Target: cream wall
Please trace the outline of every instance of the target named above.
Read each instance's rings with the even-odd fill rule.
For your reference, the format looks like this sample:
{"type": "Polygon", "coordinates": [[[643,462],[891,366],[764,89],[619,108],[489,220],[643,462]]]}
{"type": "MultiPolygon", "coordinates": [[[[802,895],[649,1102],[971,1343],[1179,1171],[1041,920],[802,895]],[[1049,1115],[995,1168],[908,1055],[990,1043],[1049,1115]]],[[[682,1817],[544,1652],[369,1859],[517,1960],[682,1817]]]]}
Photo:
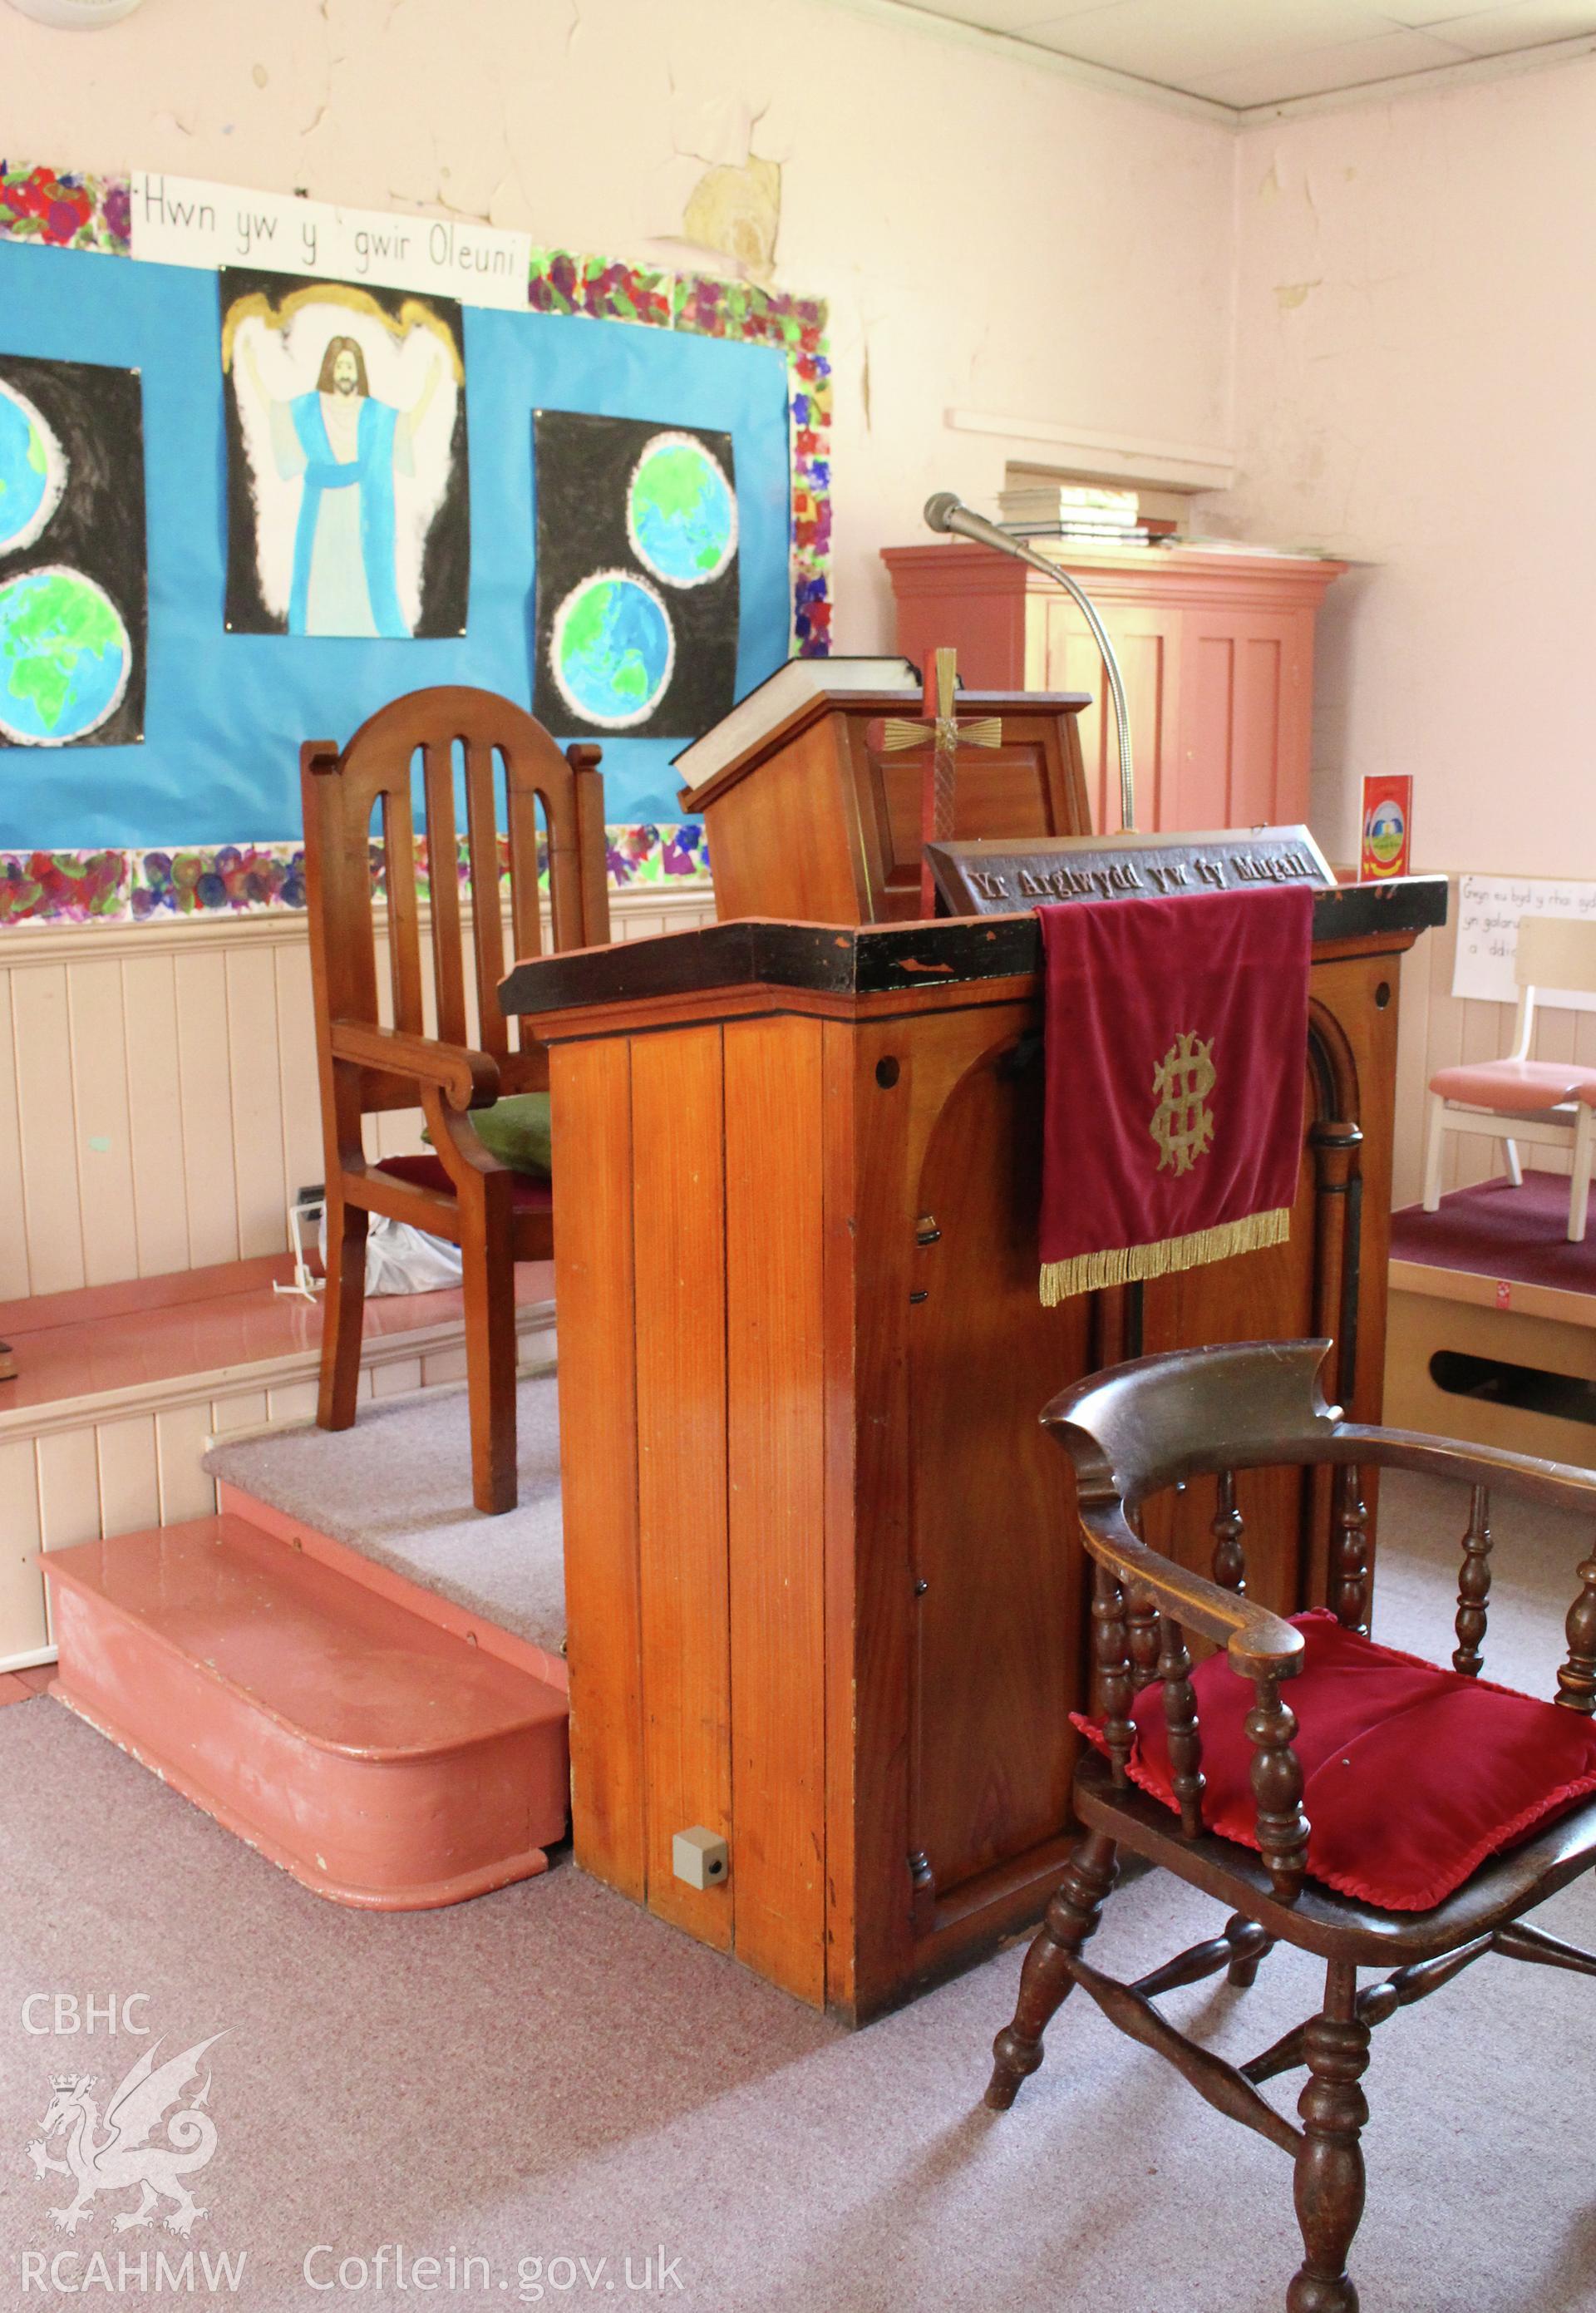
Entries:
{"type": "Polygon", "coordinates": [[[1032,416],[1177,443],[1221,443],[1228,429],[1233,138],[1225,128],[1080,86],[1051,70],[811,0],[148,0],[137,14],[97,34],[50,33],[0,6],[0,151],[67,165],[144,165],[366,207],[448,207],[531,231],[539,244],[691,264],[681,239],[684,206],[709,164],[741,165],[750,148],[783,169],[776,283],[829,298],[836,368],[837,641],[866,650],[890,641],[890,602],[876,550],[916,536],[923,497],[939,485],[990,496],[1023,444],[944,432],[946,407],[1032,416]]]}
{"type": "Polygon", "coordinates": [[[1238,434],[1244,473],[1224,510],[1246,534],[1318,543],[1372,567],[1350,573],[1331,590],[1321,622],[1313,823],[1336,857],[1355,856],[1358,783],[1364,772],[1414,772],[1417,866],[1596,876],[1596,748],[1592,737],[1592,507],[1596,505],[1596,302],[1583,253],[1596,239],[1596,62],[1581,61],[1527,75],[1249,130],[1238,145],[1238,434]]]}

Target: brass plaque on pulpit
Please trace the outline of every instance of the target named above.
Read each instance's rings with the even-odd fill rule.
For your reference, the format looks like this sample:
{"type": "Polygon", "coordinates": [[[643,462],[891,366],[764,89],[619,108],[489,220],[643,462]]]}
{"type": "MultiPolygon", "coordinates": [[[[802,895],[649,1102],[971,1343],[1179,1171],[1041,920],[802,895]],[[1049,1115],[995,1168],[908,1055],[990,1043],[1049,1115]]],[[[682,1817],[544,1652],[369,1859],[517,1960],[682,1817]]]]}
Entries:
{"type": "Polygon", "coordinates": [[[999,840],[951,840],[925,846],[942,913],[955,916],[1011,914],[1071,901],[1161,896],[1299,883],[1320,889],[1335,888],[1337,879],[1306,826],[1300,825],[1158,834],[1051,838],[1019,842],[999,840]]]}

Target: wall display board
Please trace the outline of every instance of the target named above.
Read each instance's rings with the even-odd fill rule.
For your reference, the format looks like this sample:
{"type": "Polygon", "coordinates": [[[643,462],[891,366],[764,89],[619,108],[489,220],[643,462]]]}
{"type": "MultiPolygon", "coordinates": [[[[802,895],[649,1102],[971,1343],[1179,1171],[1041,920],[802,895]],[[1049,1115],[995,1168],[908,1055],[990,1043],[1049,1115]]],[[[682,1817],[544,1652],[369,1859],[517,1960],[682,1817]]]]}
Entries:
{"type": "Polygon", "coordinates": [[[10,431],[37,505],[0,550],[0,585],[25,567],[75,571],[103,594],[51,607],[101,646],[31,677],[39,731],[0,708],[0,924],[302,904],[296,759],[304,737],[346,738],[376,707],[424,684],[460,682],[497,690],[603,745],[612,873],[618,882],[705,873],[701,828],[680,823],[670,758],[788,655],[829,647],[829,376],[820,303],[744,285],[530,249],[526,237],[445,220],[371,215],[166,177],[100,178],[0,163],[0,472],[10,431]],[[609,572],[661,607],[668,628],[641,643],[612,627],[630,591],[566,607],[574,588],[609,572]],[[548,655],[562,608],[566,696],[548,655]],[[609,654],[610,696],[579,682],[609,654]],[[534,448],[534,412],[561,423],[534,448]],[[25,532],[52,495],[51,528],[25,532]]]}
{"type": "Polygon", "coordinates": [[[138,743],[143,737],[146,629],[145,529],[140,383],[136,372],[96,365],[0,356],[0,744],[20,747],[107,746],[138,743]]]}

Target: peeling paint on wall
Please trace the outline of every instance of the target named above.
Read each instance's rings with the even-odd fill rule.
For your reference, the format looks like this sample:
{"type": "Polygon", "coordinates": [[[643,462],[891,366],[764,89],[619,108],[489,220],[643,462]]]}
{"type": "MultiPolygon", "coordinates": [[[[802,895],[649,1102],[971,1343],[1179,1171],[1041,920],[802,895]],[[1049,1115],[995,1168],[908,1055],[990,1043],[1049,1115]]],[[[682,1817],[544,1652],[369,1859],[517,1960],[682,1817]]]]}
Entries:
{"type": "Polygon", "coordinates": [[[688,199],[682,216],[682,231],[688,241],[733,259],[750,278],[768,286],[773,273],[780,214],[781,165],[751,153],[742,166],[717,165],[707,170],[688,199]]]}

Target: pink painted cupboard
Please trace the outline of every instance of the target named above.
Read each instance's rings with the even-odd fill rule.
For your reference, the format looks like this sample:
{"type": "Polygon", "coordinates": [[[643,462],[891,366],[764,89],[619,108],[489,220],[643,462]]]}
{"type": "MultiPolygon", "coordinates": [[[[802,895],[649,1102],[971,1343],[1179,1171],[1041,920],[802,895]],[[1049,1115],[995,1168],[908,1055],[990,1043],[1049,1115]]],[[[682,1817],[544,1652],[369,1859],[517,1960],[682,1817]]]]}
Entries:
{"type": "MultiPolygon", "coordinates": [[[[1315,618],[1327,589],[1346,565],[1310,558],[1169,549],[1072,548],[1063,563],[1094,599],[1120,659],[1130,703],[1139,825],[1149,831],[1306,820],[1308,814],[1315,618]]],[[[918,664],[938,646],[956,646],[960,673],[971,688],[1091,691],[1095,704],[1080,720],[1094,828],[1103,831],[1119,824],[1117,752],[1101,659],[1074,602],[1039,574],[974,543],[952,542],[882,550],[897,600],[897,648],[918,664]]]]}

